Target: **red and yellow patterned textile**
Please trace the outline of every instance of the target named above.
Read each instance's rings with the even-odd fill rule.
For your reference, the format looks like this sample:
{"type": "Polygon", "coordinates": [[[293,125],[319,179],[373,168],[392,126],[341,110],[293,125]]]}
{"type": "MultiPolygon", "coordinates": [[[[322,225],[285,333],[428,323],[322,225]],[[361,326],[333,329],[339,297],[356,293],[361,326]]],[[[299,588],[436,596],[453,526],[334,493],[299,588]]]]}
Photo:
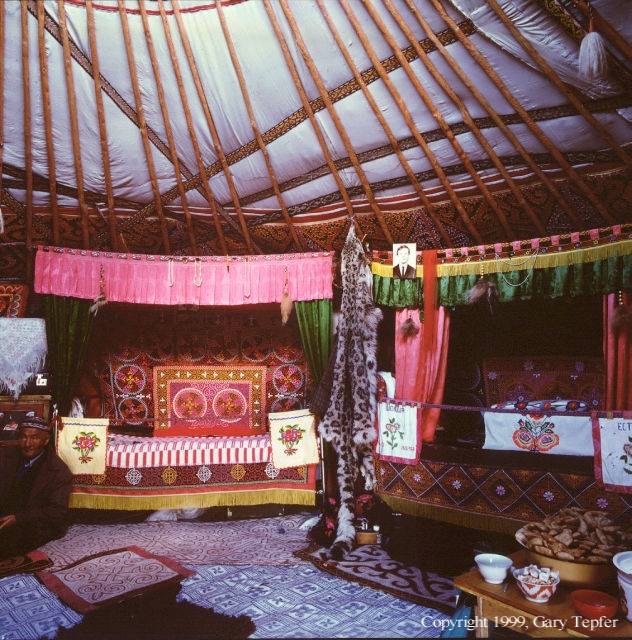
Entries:
{"type": "Polygon", "coordinates": [[[430,517],[461,525],[513,534],[524,522],[538,521],[567,507],[578,506],[586,509],[607,511],[611,518],[626,521],[632,514],[632,496],[608,492],[595,481],[592,457],[566,456],[535,456],[527,453],[469,450],[429,443],[423,449],[422,459],[415,466],[376,460],[378,483],[376,493],[394,509],[412,515],[430,517]]]}
{"type": "Polygon", "coordinates": [[[154,435],[194,435],[203,436],[252,435],[265,432],[265,393],[266,367],[232,367],[179,366],[154,367],[154,396],[155,418],[154,435]]]}
{"type": "Polygon", "coordinates": [[[100,390],[103,402],[103,414],[111,419],[113,424],[139,425],[151,431],[154,423],[153,372],[155,366],[199,366],[212,367],[235,366],[258,366],[267,368],[265,399],[268,412],[295,410],[305,407],[305,394],[309,383],[307,366],[294,313],[287,325],[282,326],[279,306],[257,308],[257,313],[241,308],[219,309],[201,308],[195,313],[185,313],[153,307],[145,308],[140,314],[137,305],[106,305],[98,314],[95,335],[98,342],[94,351],[98,358],[93,367],[99,372],[100,390]]]}
{"type": "Polygon", "coordinates": [[[24,317],[28,297],[29,289],[27,285],[21,284],[0,284],[0,317],[13,318],[24,317]]]}
{"type": "Polygon", "coordinates": [[[275,469],[271,462],[244,464],[236,463],[181,466],[132,467],[126,468],[107,467],[104,476],[74,476],[69,506],[77,508],[132,510],[146,510],[213,507],[218,506],[277,504],[316,505],[316,465],[290,469],[275,469]]]}

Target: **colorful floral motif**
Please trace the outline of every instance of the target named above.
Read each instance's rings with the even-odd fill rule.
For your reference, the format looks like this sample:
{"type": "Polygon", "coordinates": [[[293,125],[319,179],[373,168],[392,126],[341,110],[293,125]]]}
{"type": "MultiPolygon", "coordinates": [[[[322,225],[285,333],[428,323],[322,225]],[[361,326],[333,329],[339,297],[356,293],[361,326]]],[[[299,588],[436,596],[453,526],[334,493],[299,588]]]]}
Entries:
{"type": "Polygon", "coordinates": [[[518,420],[519,428],[513,434],[513,441],[517,447],[534,452],[543,452],[548,451],[557,446],[560,441],[559,435],[553,432],[555,425],[547,419],[547,416],[539,414],[530,414],[518,420]]]}
{"type": "Polygon", "coordinates": [[[90,454],[94,452],[98,446],[101,439],[93,432],[80,432],[78,436],[73,440],[72,445],[73,449],[80,452],[79,460],[82,464],[86,464],[90,462],[95,458],[90,454]]]}
{"type": "Polygon", "coordinates": [[[302,439],[306,429],[300,428],[297,423],[296,425],[284,426],[279,429],[280,437],[278,440],[283,443],[285,448],[283,452],[287,455],[293,455],[299,450],[296,446],[302,439]]]}
{"type": "Polygon", "coordinates": [[[404,437],[403,431],[401,429],[401,425],[396,421],[394,417],[391,417],[385,427],[382,433],[383,433],[386,442],[393,450],[397,448],[398,444],[395,437],[399,436],[400,442],[404,437]]]}

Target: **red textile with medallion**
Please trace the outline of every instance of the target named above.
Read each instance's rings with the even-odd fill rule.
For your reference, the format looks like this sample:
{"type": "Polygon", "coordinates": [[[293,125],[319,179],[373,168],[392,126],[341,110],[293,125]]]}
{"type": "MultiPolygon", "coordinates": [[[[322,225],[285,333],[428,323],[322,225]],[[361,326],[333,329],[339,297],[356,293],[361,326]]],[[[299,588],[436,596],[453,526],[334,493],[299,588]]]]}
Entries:
{"type": "Polygon", "coordinates": [[[265,411],[265,389],[266,367],[240,367],[236,366],[212,367],[186,366],[154,366],[154,396],[155,418],[154,435],[161,436],[187,435],[208,436],[242,436],[259,434],[266,432],[265,411]]]}

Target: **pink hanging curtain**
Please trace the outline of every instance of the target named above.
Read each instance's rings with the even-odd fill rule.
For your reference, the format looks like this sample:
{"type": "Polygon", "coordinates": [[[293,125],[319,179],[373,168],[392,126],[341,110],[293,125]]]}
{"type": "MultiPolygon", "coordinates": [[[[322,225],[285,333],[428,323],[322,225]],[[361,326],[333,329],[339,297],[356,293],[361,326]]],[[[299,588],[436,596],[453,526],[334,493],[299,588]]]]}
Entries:
{"type": "Polygon", "coordinates": [[[256,304],[280,302],[287,282],[289,297],[295,301],[303,301],[333,298],[332,254],[328,252],[253,256],[204,256],[198,257],[176,256],[157,256],[141,254],[125,254],[44,247],[39,247],[35,259],[34,290],[39,293],[87,299],[95,299],[102,291],[108,301],[144,304],[174,305],[187,304],[218,306],[256,304]]]}
{"type": "Polygon", "coordinates": [[[604,349],[606,369],[605,410],[628,410],[632,408],[632,359],[631,346],[632,334],[629,328],[629,318],[626,326],[614,331],[612,324],[612,318],[622,313],[632,314],[632,295],[625,293],[613,293],[603,296],[604,344],[604,349]],[[619,295],[621,299],[623,309],[619,309],[619,295]]]}
{"type": "MultiPolygon", "coordinates": [[[[396,398],[440,405],[443,399],[448,350],[450,318],[446,308],[436,306],[436,251],[423,251],[424,275],[424,321],[420,323],[419,310],[405,309],[396,311],[395,337],[396,398]],[[400,331],[400,327],[408,318],[421,328],[415,336],[405,338],[400,331]]],[[[421,427],[422,442],[433,442],[440,413],[439,408],[419,408],[418,413],[418,423],[421,427]]]]}

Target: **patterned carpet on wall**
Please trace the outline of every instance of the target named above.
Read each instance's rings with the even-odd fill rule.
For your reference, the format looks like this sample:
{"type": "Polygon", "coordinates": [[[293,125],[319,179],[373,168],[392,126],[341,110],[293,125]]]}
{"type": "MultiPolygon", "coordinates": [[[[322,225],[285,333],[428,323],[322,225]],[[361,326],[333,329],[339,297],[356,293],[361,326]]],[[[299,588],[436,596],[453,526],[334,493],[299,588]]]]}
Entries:
{"type": "MultiPolygon", "coordinates": [[[[181,640],[208,639],[222,635],[197,635],[194,611],[200,609],[202,629],[209,622],[203,616],[214,613],[217,630],[234,623],[235,638],[438,637],[450,611],[451,581],[406,568],[388,557],[379,547],[358,549],[345,569],[335,574],[306,555],[309,544],[307,534],[314,521],[314,513],[300,513],[276,517],[215,522],[144,522],[117,524],[74,524],[62,539],[49,543],[40,549],[54,562],[46,571],[53,572],[83,561],[88,557],[129,546],[141,547],[146,553],[163,556],[194,572],[174,587],[179,590],[174,600],[161,588],[85,615],[85,619],[46,588],[33,574],[22,573],[0,579],[0,628],[4,639],[32,640],[58,637],[62,639],[88,637],[92,640],[123,638],[160,640],[156,627],[161,611],[170,618],[169,624],[181,629],[181,640]],[[141,616],[141,612],[156,610],[156,616],[141,616]]],[[[164,624],[165,640],[171,638],[164,624]]]]}

